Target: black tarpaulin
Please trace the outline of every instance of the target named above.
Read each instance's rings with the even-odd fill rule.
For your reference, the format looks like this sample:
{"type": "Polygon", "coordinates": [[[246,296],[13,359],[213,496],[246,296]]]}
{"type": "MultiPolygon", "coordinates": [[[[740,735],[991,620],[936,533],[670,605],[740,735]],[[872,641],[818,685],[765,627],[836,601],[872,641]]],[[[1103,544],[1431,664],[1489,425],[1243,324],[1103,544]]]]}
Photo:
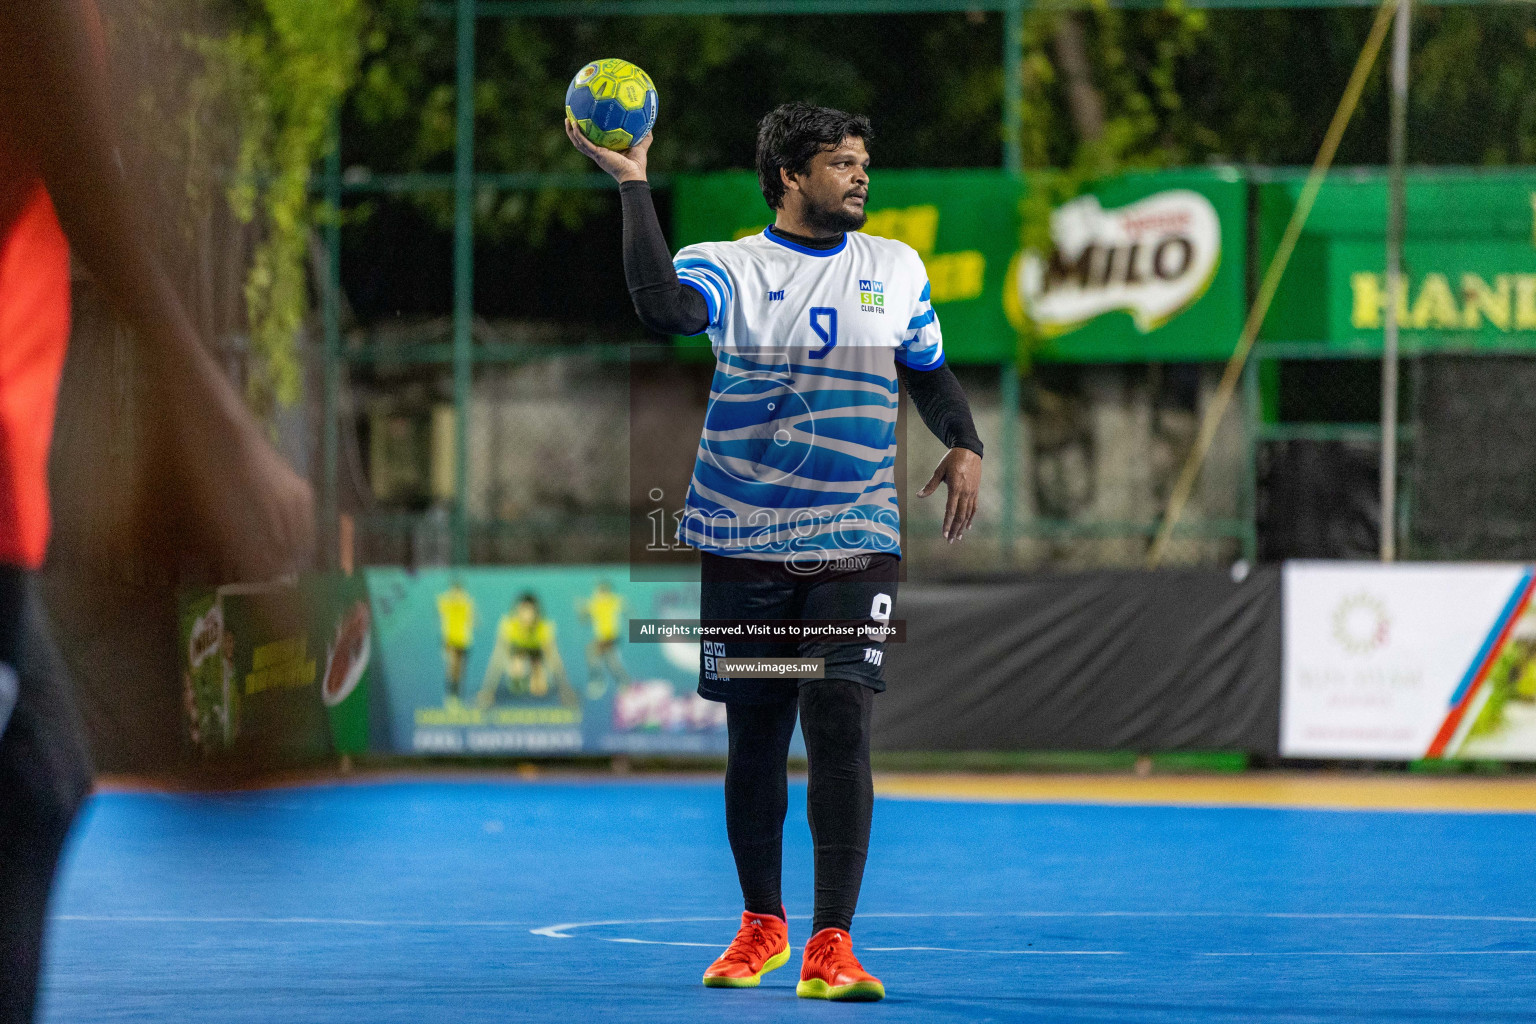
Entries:
{"type": "Polygon", "coordinates": [[[1269,755],[1277,754],[1281,663],[1280,570],[1271,567],[1255,570],[1240,584],[1221,571],[1101,572],[966,584],[908,584],[900,590],[896,617],[907,622],[907,641],[892,645],[886,659],[887,692],[875,701],[874,746],[881,750],[1240,750],[1269,755]]]}

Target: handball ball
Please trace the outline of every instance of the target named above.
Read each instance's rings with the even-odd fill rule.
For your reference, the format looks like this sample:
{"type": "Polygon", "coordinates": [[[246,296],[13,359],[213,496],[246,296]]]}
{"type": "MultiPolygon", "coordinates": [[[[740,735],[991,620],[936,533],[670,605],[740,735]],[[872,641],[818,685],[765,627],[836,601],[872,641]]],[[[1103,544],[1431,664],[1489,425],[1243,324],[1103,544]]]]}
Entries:
{"type": "Polygon", "coordinates": [[[594,61],[583,67],[573,79],[566,93],[566,115],[586,138],[595,144],[613,150],[625,150],[643,138],[653,127],[658,110],[658,94],[649,76],[639,67],[623,59],[611,58],[594,61]]]}

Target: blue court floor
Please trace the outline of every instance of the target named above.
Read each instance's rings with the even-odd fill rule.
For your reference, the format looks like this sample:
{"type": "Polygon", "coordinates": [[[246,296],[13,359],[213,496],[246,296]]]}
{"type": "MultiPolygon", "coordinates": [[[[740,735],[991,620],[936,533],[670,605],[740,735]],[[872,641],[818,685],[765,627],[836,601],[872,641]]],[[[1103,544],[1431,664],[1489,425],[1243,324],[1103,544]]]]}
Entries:
{"type": "MultiPolygon", "coordinates": [[[[732,935],[739,907],[718,782],[511,782],[393,782],[208,795],[113,793],[95,798],[78,830],[55,905],[43,1019],[52,1024],[129,1021],[254,1022],[664,1022],[876,1019],[891,1022],[1529,1021],[1536,1018],[1536,815],[950,803],[880,799],[854,945],[891,994],[883,1004],[839,1005],[796,1000],[797,956],[754,991],[704,990],[698,975],[732,935]]],[[[804,944],[811,905],[810,845],[801,786],[792,792],[785,875],[792,941],[804,944]]]]}

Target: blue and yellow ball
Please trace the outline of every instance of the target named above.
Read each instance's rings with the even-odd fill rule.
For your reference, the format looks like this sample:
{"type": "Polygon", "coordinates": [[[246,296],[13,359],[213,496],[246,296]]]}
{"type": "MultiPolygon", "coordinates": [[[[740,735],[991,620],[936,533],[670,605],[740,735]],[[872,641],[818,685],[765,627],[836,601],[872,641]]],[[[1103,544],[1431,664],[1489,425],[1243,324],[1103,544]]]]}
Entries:
{"type": "Polygon", "coordinates": [[[628,149],[654,127],[658,106],[658,94],[650,77],[638,66],[617,57],[590,62],[576,74],[567,90],[565,104],[566,115],[586,138],[597,145],[613,150],[628,149]]]}

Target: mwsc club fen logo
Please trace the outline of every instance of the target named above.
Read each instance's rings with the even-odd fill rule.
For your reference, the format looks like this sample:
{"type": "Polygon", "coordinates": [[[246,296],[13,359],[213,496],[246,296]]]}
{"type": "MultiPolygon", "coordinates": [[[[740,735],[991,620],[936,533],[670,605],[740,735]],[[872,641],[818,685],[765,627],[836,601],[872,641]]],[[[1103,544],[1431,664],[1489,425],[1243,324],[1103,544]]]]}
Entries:
{"type": "Polygon", "coordinates": [[[884,304],[883,285],[882,281],[867,279],[860,279],[858,283],[860,295],[861,311],[881,314],[885,312],[884,304]]]}
{"type": "Polygon", "coordinates": [[[1362,592],[1342,598],[1332,614],[1331,632],[1334,639],[1348,654],[1365,655],[1380,649],[1386,644],[1390,634],[1390,619],[1384,603],[1370,594],[1362,592]]]}

